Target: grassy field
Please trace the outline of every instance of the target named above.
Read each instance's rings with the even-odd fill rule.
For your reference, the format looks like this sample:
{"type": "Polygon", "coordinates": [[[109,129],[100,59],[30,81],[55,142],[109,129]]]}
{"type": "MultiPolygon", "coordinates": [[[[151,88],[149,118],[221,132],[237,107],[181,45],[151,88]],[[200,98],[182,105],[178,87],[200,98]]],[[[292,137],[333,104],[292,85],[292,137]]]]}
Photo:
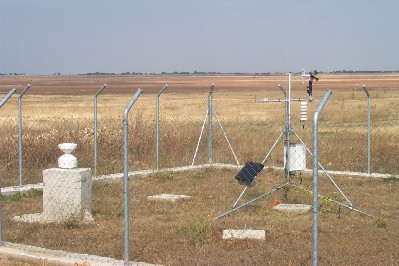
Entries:
{"type": "MultiPolygon", "coordinates": [[[[217,221],[211,221],[214,217],[229,209],[243,188],[234,179],[237,170],[219,170],[210,168],[193,172],[177,173],[162,173],[145,177],[132,179],[130,183],[130,220],[131,232],[130,257],[134,260],[167,265],[305,265],[311,264],[312,236],[312,214],[292,215],[271,211],[271,203],[274,198],[281,202],[283,194],[279,192],[217,221]],[[243,228],[266,230],[266,240],[222,240],[223,229],[245,229],[243,228]],[[193,197],[191,201],[174,203],[150,202],[146,197],[162,193],[186,194],[193,197]]],[[[339,207],[326,201],[320,201],[320,265],[394,265],[399,259],[396,244],[399,240],[398,205],[399,200],[398,195],[399,184],[396,179],[380,180],[363,177],[341,177],[336,180],[356,207],[373,216],[369,217],[339,207]]],[[[110,183],[96,183],[93,189],[93,213],[95,221],[92,225],[72,221],[58,224],[44,225],[17,223],[10,220],[13,215],[41,211],[41,194],[36,193],[19,197],[7,197],[4,202],[5,230],[4,238],[8,241],[42,246],[47,248],[94,254],[123,259],[123,185],[121,181],[110,183]]],[[[284,182],[283,173],[272,170],[265,170],[258,178],[258,183],[246,193],[243,200],[246,201],[284,182]]],[[[288,193],[287,203],[298,203],[311,204],[311,196],[301,190],[292,188],[288,193]]],[[[323,195],[342,200],[325,177],[320,176],[320,191],[323,195]]],[[[292,181],[311,188],[311,176],[304,175],[292,181]]]]}
{"type": "MultiPolygon", "coordinates": [[[[14,77],[2,76],[0,80],[1,91],[5,93],[13,86],[20,92],[28,82],[32,85],[23,99],[23,145],[24,149],[23,166],[24,183],[40,183],[42,170],[54,166],[61,153],[57,148],[57,144],[63,142],[76,142],[78,146],[76,153],[81,167],[93,167],[93,97],[104,82],[109,85],[98,98],[98,174],[108,174],[122,171],[122,118],[123,110],[138,87],[143,87],[143,93],[131,111],[130,122],[130,168],[135,169],[155,169],[155,95],[167,82],[170,86],[160,98],[160,167],[171,167],[191,164],[193,156],[207,108],[208,92],[211,84],[215,83],[214,107],[241,163],[250,160],[261,161],[279,134],[284,128],[284,103],[260,103],[261,98],[280,99],[284,96],[277,86],[287,87],[286,76],[232,76],[192,77],[178,76],[108,76],[14,77]]],[[[362,88],[363,83],[369,87],[372,98],[372,172],[397,174],[399,169],[394,157],[398,150],[399,75],[395,74],[380,75],[320,75],[320,80],[315,85],[314,94],[316,101],[309,103],[308,120],[303,126],[299,122],[299,102],[292,102],[292,127],[310,149],[312,134],[311,129],[312,115],[326,89],[331,89],[333,93],[321,116],[320,137],[324,144],[320,146],[320,159],[332,170],[367,171],[367,98],[362,88]]],[[[18,185],[18,123],[17,97],[13,96],[0,112],[0,118],[3,134],[0,144],[3,154],[0,160],[3,170],[3,185],[18,185]]],[[[235,162],[214,118],[214,162],[235,162]]],[[[292,98],[307,98],[306,87],[298,76],[293,76],[292,98]]],[[[198,158],[198,163],[206,162],[206,131],[198,158]]],[[[271,165],[281,165],[281,156],[272,156],[271,165]]],[[[275,149],[281,154],[281,145],[275,149]]]]}
{"type": "MultiPolygon", "coordinates": [[[[260,103],[261,98],[284,98],[277,85],[286,86],[286,76],[212,76],[208,77],[162,76],[67,76],[55,77],[1,76],[0,81],[0,92],[4,94],[14,87],[20,92],[27,82],[33,85],[23,99],[23,163],[24,183],[42,182],[42,169],[56,167],[57,159],[61,154],[56,145],[63,142],[74,142],[79,145],[75,153],[80,167],[93,167],[93,96],[103,83],[109,84],[98,99],[98,174],[123,172],[122,115],[124,108],[138,87],[143,88],[143,93],[132,109],[129,121],[129,170],[155,169],[155,95],[167,83],[170,87],[161,95],[160,154],[160,168],[190,165],[207,109],[208,92],[211,84],[215,84],[214,107],[241,164],[250,161],[261,161],[284,128],[284,103],[260,103]]],[[[230,207],[242,188],[233,180],[237,170],[208,170],[175,174],[160,174],[131,180],[131,259],[167,265],[309,265],[311,260],[311,214],[293,216],[270,211],[271,200],[275,198],[281,201],[283,197],[278,193],[215,223],[211,219],[230,207]],[[221,231],[228,228],[241,229],[245,227],[266,230],[266,241],[226,241],[221,239],[221,231]],[[147,196],[160,193],[187,194],[193,196],[193,201],[174,204],[147,202],[147,196]]],[[[308,147],[312,148],[312,115],[327,88],[334,92],[321,115],[319,132],[319,160],[328,170],[367,171],[367,98],[362,88],[363,83],[369,87],[372,99],[372,172],[399,175],[398,157],[399,75],[320,75],[320,81],[314,84],[314,101],[309,104],[309,120],[303,125],[299,123],[299,102],[292,102],[292,127],[308,147]]],[[[380,180],[363,177],[338,177],[337,181],[357,207],[371,214],[371,218],[341,209],[327,202],[321,202],[320,261],[321,265],[393,265],[399,259],[395,244],[399,241],[399,224],[396,218],[399,209],[397,195],[398,184],[396,179],[380,180]]],[[[4,239],[8,241],[58,249],[122,258],[123,235],[122,182],[96,183],[93,188],[93,206],[94,224],[82,224],[73,221],[60,224],[30,225],[13,222],[11,218],[17,214],[41,212],[42,196],[38,191],[4,198],[4,239]]],[[[3,186],[18,185],[18,156],[17,97],[13,96],[7,104],[0,109],[0,123],[2,127],[0,170],[3,186]]],[[[214,118],[214,162],[236,163],[214,118]]],[[[256,187],[249,190],[246,200],[283,182],[283,174],[269,169],[263,172],[256,187]]],[[[266,163],[267,167],[283,165],[283,142],[281,140],[266,163]]],[[[293,188],[288,194],[288,203],[310,203],[310,196],[293,188]]],[[[296,75],[292,84],[292,97],[307,98],[306,87],[296,75]]],[[[342,200],[325,178],[320,191],[325,195],[342,200]]],[[[205,130],[196,164],[207,163],[205,130]]],[[[310,189],[310,176],[302,175],[302,182],[310,189]]],[[[311,159],[308,155],[306,167],[311,168],[311,159]]],[[[291,141],[300,142],[293,135],[291,141]]]]}

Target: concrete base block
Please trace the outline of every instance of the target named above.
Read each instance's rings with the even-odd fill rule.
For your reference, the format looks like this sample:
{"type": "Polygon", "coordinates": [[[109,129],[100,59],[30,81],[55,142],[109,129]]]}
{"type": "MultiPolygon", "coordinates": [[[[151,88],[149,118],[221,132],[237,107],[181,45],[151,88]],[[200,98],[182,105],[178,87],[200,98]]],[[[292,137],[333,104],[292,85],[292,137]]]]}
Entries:
{"type": "Polygon", "coordinates": [[[183,195],[165,194],[161,194],[157,195],[149,196],[146,198],[151,201],[166,201],[173,202],[180,201],[191,200],[192,197],[191,196],[183,195]]]}
{"type": "Polygon", "coordinates": [[[301,214],[308,213],[311,211],[312,207],[311,205],[299,204],[279,204],[272,208],[274,210],[282,212],[292,213],[301,214]]]}
{"type": "Polygon", "coordinates": [[[42,223],[75,221],[92,222],[93,218],[91,212],[91,192],[92,188],[91,171],[89,168],[82,168],[68,169],[52,168],[43,171],[43,213],[27,214],[12,218],[16,221],[32,223],[37,222],[42,223]]]}
{"type": "Polygon", "coordinates": [[[254,230],[248,229],[242,230],[238,230],[226,229],[228,230],[223,230],[223,239],[253,239],[264,240],[265,238],[265,230],[254,230]]]}

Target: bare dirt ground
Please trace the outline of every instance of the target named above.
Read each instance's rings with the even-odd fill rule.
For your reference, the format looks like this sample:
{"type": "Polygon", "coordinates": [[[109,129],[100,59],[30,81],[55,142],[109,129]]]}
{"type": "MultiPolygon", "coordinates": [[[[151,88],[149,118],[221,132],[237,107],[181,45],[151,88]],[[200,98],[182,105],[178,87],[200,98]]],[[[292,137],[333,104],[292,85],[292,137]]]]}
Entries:
{"type": "MultiPolygon", "coordinates": [[[[218,91],[247,91],[270,90],[278,90],[277,84],[285,85],[287,81],[286,75],[272,76],[153,76],[149,75],[141,76],[108,76],[0,76],[0,92],[4,93],[15,86],[19,92],[29,82],[32,86],[29,93],[48,94],[95,94],[105,82],[113,93],[132,93],[138,88],[142,88],[145,93],[156,93],[162,88],[164,84],[169,84],[169,92],[181,92],[208,91],[211,84],[214,83],[215,87],[218,91]]],[[[377,74],[373,75],[365,74],[353,75],[323,74],[318,76],[320,79],[314,86],[318,88],[337,90],[335,89],[345,90],[360,89],[364,83],[371,88],[387,89],[398,88],[399,78],[399,74],[377,74]]],[[[303,86],[299,75],[293,75],[293,80],[292,89],[297,90],[306,89],[306,79],[303,86]]]]}

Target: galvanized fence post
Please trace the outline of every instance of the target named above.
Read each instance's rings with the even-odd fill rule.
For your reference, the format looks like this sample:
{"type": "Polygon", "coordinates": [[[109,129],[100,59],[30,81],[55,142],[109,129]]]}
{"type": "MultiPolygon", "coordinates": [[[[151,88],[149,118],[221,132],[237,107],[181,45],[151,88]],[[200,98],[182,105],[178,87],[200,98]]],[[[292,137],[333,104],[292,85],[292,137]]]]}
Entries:
{"type": "Polygon", "coordinates": [[[213,136],[212,125],[213,105],[213,96],[214,84],[212,84],[209,92],[208,103],[208,163],[212,163],[213,151],[213,136]]]}
{"type": "Polygon", "coordinates": [[[371,174],[371,97],[368,88],[364,85],[363,84],[363,88],[368,98],[368,147],[367,152],[368,156],[367,165],[367,174],[371,174]]]}
{"type": "Polygon", "coordinates": [[[168,85],[166,83],[165,86],[157,93],[156,98],[156,170],[159,170],[159,99],[162,92],[168,88],[168,85]]]}
{"type": "MultiPolygon", "coordinates": [[[[0,245],[3,245],[2,231],[3,223],[2,203],[2,198],[0,194],[0,245]]],[[[12,89],[11,89],[7,95],[1,100],[0,105],[0,109],[9,99],[16,91],[16,89],[14,88],[12,89]]],[[[1,186],[2,180],[0,180],[0,192],[1,190],[1,186]]]]}
{"type": "Polygon", "coordinates": [[[18,131],[19,131],[18,135],[19,145],[19,184],[20,188],[22,187],[23,179],[23,168],[22,163],[23,153],[22,134],[22,98],[23,96],[30,87],[32,85],[28,84],[27,84],[23,91],[20,94],[18,98],[18,131]]]}
{"type": "Polygon", "coordinates": [[[104,84],[97,92],[94,97],[94,136],[94,173],[94,177],[98,176],[97,175],[97,98],[100,93],[104,90],[107,85],[108,84],[104,84]]]}
{"type": "Polygon", "coordinates": [[[326,90],[325,94],[322,100],[316,110],[314,114],[313,123],[313,266],[318,266],[318,194],[319,196],[318,189],[318,131],[318,124],[319,116],[328,99],[332,93],[331,90],[326,90]]]}
{"type": "Polygon", "coordinates": [[[124,265],[129,265],[129,202],[128,179],[128,115],[131,108],[142,92],[142,89],[138,88],[136,92],[126,107],[123,114],[123,134],[124,156],[124,265]]]}
{"type": "Polygon", "coordinates": [[[12,89],[8,92],[8,93],[0,102],[0,109],[9,99],[16,91],[16,89],[14,88],[12,89]]]}

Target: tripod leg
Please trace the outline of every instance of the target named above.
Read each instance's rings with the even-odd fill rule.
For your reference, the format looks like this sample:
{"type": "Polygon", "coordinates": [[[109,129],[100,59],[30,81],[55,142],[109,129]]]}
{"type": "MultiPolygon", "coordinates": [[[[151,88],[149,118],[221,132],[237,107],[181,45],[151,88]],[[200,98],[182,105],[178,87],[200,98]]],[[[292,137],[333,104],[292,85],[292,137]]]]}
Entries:
{"type": "Polygon", "coordinates": [[[236,161],[237,165],[240,165],[236,155],[229,140],[225,131],[217,115],[215,110],[213,110],[213,112],[218,123],[220,127],[226,141],[229,146],[230,149],[236,161]]]}
{"type": "Polygon", "coordinates": [[[197,154],[201,140],[205,125],[206,122],[208,117],[208,112],[207,110],[206,115],[204,121],[202,125],[201,131],[198,142],[196,148],[193,159],[192,163],[192,167],[194,165],[197,154]]]}
{"type": "MultiPolygon", "coordinates": [[[[340,188],[338,185],[330,175],[321,164],[319,161],[318,164],[323,171],[329,179],[330,181],[336,188],[344,198],[351,207],[353,205],[349,199],[340,188]]],[[[298,135],[293,131],[295,135],[299,140],[305,147],[306,149],[313,158],[313,153],[310,151],[306,145],[298,135]]]]}
{"type": "MultiPolygon", "coordinates": [[[[355,208],[351,205],[346,205],[342,203],[328,197],[318,194],[318,198],[322,199],[337,205],[341,207],[348,208],[349,210],[357,212],[367,216],[371,217],[371,215],[364,212],[356,208],[355,208]]],[[[300,185],[290,184],[293,186],[298,189],[303,191],[308,194],[313,195],[313,192],[307,189],[300,185]]]]}
{"type": "Polygon", "coordinates": [[[242,191],[240,195],[231,208],[234,209],[237,205],[239,201],[244,194],[245,192],[248,188],[248,186],[246,186],[243,191],[242,191]]]}
{"type": "Polygon", "coordinates": [[[290,183],[286,183],[284,184],[279,186],[249,201],[230,210],[214,218],[213,220],[217,220],[231,213],[236,211],[241,208],[246,206],[258,200],[275,192],[283,188],[288,186],[289,184],[290,183]]]}
{"type": "Polygon", "coordinates": [[[285,132],[281,132],[280,134],[272,146],[272,147],[261,163],[264,164],[265,161],[267,160],[271,153],[274,149],[280,139],[284,133],[285,132]]]}

